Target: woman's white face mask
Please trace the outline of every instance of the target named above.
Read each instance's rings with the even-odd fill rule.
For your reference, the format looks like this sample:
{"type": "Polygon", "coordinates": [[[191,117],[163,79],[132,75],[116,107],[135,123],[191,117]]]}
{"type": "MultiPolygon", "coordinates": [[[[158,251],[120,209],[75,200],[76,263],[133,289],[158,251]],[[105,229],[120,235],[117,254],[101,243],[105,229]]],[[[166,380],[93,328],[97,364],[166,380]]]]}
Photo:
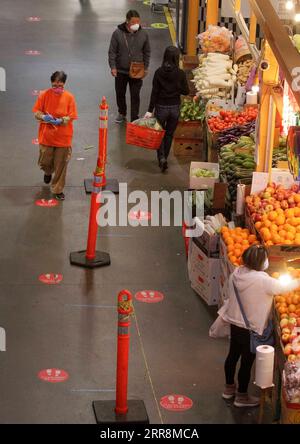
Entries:
{"type": "Polygon", "coordinates": [[[267,258],[264,263],[263,270],[264,271],[266,271],[269,267],[269,262],[268,258],[267,258]]]}

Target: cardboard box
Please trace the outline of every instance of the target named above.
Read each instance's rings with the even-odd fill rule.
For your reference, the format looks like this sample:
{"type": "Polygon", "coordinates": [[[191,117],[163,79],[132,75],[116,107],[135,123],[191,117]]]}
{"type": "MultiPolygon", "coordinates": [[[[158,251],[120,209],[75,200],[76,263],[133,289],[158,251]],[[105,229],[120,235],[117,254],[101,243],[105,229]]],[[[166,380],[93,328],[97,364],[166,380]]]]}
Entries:
{"type": "Polygon", "coordinates": [[[202,122],[198,121],[178,121],[177,127],[173,137],[176,139],[198,139],[202,141],[203,139],[203,126],[202,122]]]}
{"type": "Polygon", "coordinates": [[[201,159],[203,146],[203,141],[200,139],[192,139],[174,138],[173,141],[173,150],[174,156],[178,157],[194,159],[201,159]]]}
{"type": "Polygon", "coordinates": [[[203,234],[200,238],[195,238],[199,245],[202,250],[206,255],[207,256],[211,258],[219,258],[219,248],[220,238],[219,234],[211,235],[206,231],[205,230],[203,234]]]}
{"type": "Polygon", "coordinates": [[[291,404],[286,401],[284,393],[284,388],[282,388],[281,403],[281,419],[280,423],[283,424],[300,424],[300,404],[291,404]]]}
{"type": "Polygon", "coordinates": [[[199,56],[197,55],[193,56],[189,55],[183,55],[181,60],[182,62],[182,69],[185,70],[192,70],[197,68],[198,66],[199,68],[199,56]]]}
{"type": "Polygon", "coordinates": [[[189,276],[192,287],[203,300],[209,305],[218,305],[219,297],[220,264],[219,259],[214,259],[207,257],[195,241],[193,238],[191,249],[191,253],[189,257],[189,276]]]}
{"type": "Polygon", "coordinates": [[[190,171],[190,189],[203,190],[203,189],[214,188],[215,183],[219,182],[219,175],[220,173],[219,168],[219,164],[217,163],[201,162],[191,162],[190,171]],[[198,169],[198,168],[202,169],[206,169],[210,171],[214,171],[215,173],[215,178],[202,177],[198,178],[196,177],[192,177],[192,172],[194,169],[198,169]]]}

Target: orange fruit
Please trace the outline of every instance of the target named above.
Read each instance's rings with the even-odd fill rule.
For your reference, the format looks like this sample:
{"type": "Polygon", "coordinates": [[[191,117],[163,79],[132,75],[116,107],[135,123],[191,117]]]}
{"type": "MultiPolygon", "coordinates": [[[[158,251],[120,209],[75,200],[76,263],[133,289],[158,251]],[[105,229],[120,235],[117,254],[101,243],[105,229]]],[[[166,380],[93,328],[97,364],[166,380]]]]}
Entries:
{"type": "Polygon", "coordinates": [[[248,241],[250,245],[251,244],[257,241],[256,236],[254,235],[249,235],[248,241]]]}
{"type": "Polygon", "coordinates": [[[264,220],[264,227],[269,228],[271,227],[272,223],[270,220],[266,220],[265,222],[264,220]]]}
{"type": "Polygon", "coordinates": [[[240,236],[237,236],[236,239],[236,243],[238,244],[242,244],[243,240],[244,239],[240,236]]]}
{"type": "Polygon", "coordinates": [[[227,250],[228,254],[229,253],[234,251],[234,245],[228,245],[227,250]]]}
{"type": "Polygon", "coordinates": [[[294,243],[290,240],[286,240],[282,243],[285,245],[291,245],[294,243]]]}
{"type": "Polygon", "coordinates": [[[242,246],[248,246],[249,248],[249,244],[248,240],[243,240],[242,242],[242,246]]]}
{"type": "Polygon", "coordinates": [[[272,237],[270,232],[268,228],[262,228],[260,232],[264,241],[266,242],[271,240],[271,236],[272,237]]]}
{"type": "Polygon", "coordinates": [[[225,242],[227,246],[228,245],[233,245],[234,244],[234,240],[230,237],[228,238],[227,238],[225,242]]]}
{"type": "Polygon", "coordinates": [[[296,305],[299,303],[299,296],[295,294],[292,298],[292,303],[296,305]]]}
{"type": "Polygon", "coordinates": [[[280,238],[284,238],[285,240],[286,232],[285,230],[280,230],[278,234],[282,237],[280,238]]]}
{"type": "Polygon", "coordinates": [[[299,224],[299,218],[293,217],[291,220],[291,224],[293,227],[297,227],[299,224]]]}
{"type": "Polygon", "coordinates": [[[281,242],[281,237],[277,234],[272,234],[272,239],[271,239],[274,245],[275,244],[280,244],[281,242]]]}
{"type": "Polygon", "coordinates": [[[290,304],[288,308],[288,312],[290,313],[294,313],[296,309],[296,306],[294,304],[290,304]]]}
{"type": "Polygon", "coordinates": [[[300,203],[300,194],[296,194],[295,193],[294,198],[295,203],[298,203],[296,204],[300,203]]]}
{"type": "Polygon", "coordinates": [[[292,208],[285,210],[285,214],[286,218],[293,218],[295,214],[294,213],[294,209],[292,208]]]}
{"type": "Polygon", "coordinates": [[[291,232],[287,232],[286,235],[286,240],[288,240],[293,241],[295,237],[295,235],[291,232]]]}
{"type": "Polygon", "coordinates": [[[281,305],[278,309],[278,312],[281,314],[287,313],[288,309],[287,311],[287,308],[281,305]]]}
{"type": "Polygon", "coordinates": [[[236,258],[240,258],[242,254],[242,249],[235,249],[234,252],[234,254],[236,258]]]}
{"type": "Polygon", "coordinates": [[[234,263],[238,260],[237,259],[235,256],[231,256],[230,259],[231,262],[234,263]]]}
{"type": "Polygon", "coordinates": [[[268,215],[269,222],[270,221],[275,221],[278,216],[277,212],[275,211],[271,211],[268,215]]]}
{"type": "Polygon", "coordinates": [[[274,231],[277,232],[278,230],[278,226],[275,224],[271,224],[270,229],[270,231],[274,231]]]}
{"type": "Polygon", "coordinates": [[[262,222],[256,222],[255,224],[255,228],[259,231],[262,226],[262,222]]]}
{"type": "Polygon", "coordinates": [[[266,246],[273,246],[274,245],[272,241],[270,240],[266,242],[266,246]]]}
{"type": "MultiPolygon", "coordinates": [[[[238,243],[235,243],[235,249],[237,250],[241,250],[242,248],[242,244],[238,243]]],[[[241,242],[243,242],[242,240],[241,242]]]]}

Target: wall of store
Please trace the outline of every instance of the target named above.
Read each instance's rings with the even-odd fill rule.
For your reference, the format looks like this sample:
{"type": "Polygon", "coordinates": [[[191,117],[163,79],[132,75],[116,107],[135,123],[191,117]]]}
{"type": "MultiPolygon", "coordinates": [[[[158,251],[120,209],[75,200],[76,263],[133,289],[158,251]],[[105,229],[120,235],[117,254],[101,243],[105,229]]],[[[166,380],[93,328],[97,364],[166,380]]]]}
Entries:
{"type": "MultiPolygon", "coordinates": [[[[218,26],[224,26],[238,35],[241,34],[235,18],[233,18],[232,10],[232,6],[230,6],[229,0],[219,0],[219,19],[218,26]]],[[[206,28],[206,0],[200,0],[200,11],[199,32],[204,32],[206,28]]],[[[242,8],[244,15],[245,20],[248,25],[251,23],[249,18],[250,14],[249,7],[245,3],[242,8]]],[[[256,43],[259,48],[261,47],[261,42],[264,36],[261,31],[259,26],[257,26],[257,39],[256,43]]]]}

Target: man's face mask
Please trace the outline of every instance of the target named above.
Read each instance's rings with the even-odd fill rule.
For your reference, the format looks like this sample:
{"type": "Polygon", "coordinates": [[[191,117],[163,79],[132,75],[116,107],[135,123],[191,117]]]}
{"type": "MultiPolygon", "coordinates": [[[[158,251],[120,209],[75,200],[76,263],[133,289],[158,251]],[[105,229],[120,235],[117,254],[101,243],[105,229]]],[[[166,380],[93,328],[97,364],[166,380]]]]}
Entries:
{"type": "Polygon", "coordinates": [[[132,24],[134,25],[130,25],[130,30],[134,32],[135,32],[139,29],[140,25],[138,24],[132,24]]]}

